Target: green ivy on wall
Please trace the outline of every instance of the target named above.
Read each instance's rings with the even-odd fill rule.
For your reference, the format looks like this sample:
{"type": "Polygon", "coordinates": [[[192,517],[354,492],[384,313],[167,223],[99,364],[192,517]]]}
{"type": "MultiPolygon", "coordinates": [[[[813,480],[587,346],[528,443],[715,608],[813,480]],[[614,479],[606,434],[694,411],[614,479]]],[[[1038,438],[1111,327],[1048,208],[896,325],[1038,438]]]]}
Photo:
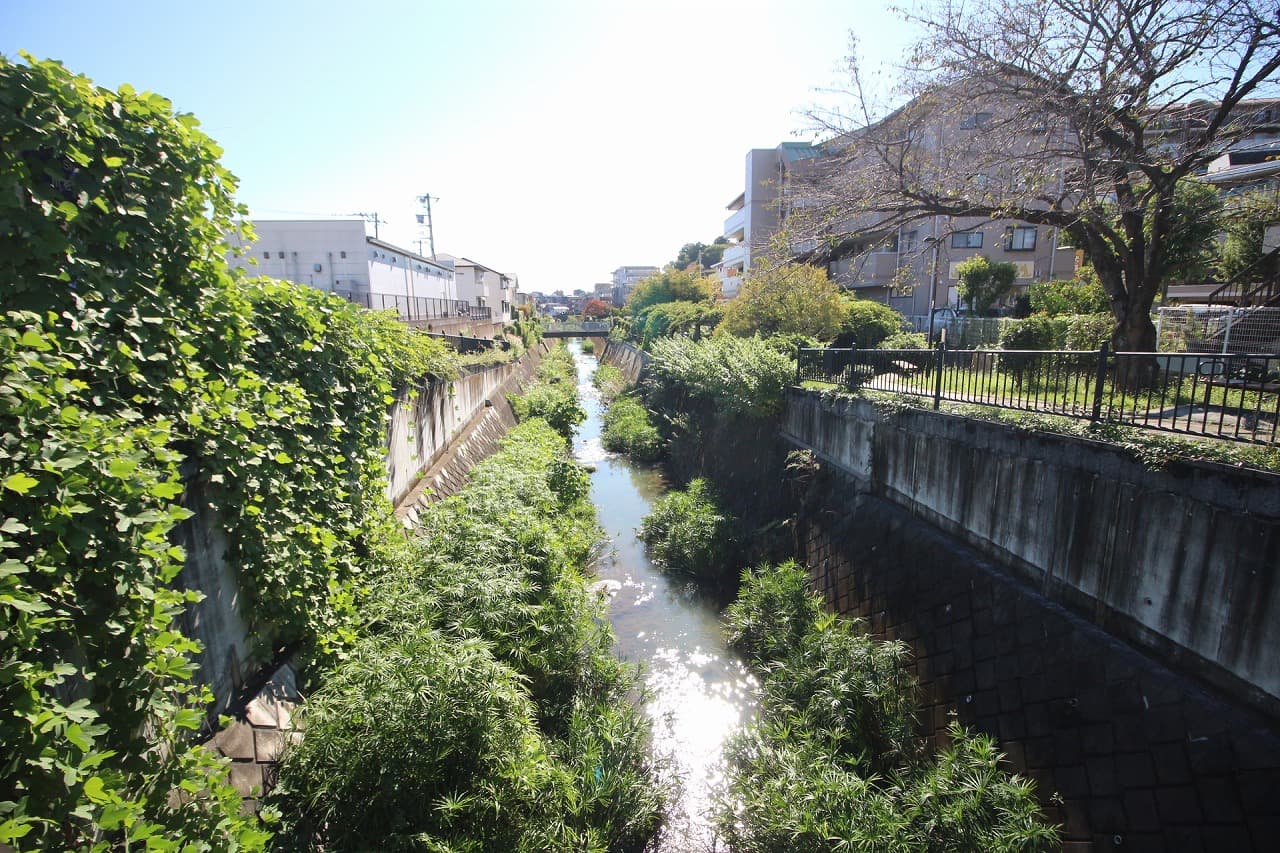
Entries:
{"type": "Polygon", "coordinates": [[[174,585],[186,555],[170,543],[175,526],[187,519],[182,471],[201,480],[226,531],[249,622],[262,654],[290,645],[333,660],[352,643],[350,624],[371,581],[392,562],[382,457],[389,405],[398,389],[429,374],[453,375],[454,362],[440,345],[383,315],[367,313],[308,288],[233,277],[227,269],[225,234],[241,231],[234,179],[218,162],[220,151],[193,119],[156,94],[100,88],[51,61],[0,59],[0,276],[5,313],[0,329],[0,644],[0,821],[0,842],[22,849],[108,850],[127,841],[154,850],[260,849],[269,837],[257,818],[243,816],[223,763],[194,743],[211,696],[193,682],[196,643],[182,634],[180,616],[199,596],[174,585]]]}

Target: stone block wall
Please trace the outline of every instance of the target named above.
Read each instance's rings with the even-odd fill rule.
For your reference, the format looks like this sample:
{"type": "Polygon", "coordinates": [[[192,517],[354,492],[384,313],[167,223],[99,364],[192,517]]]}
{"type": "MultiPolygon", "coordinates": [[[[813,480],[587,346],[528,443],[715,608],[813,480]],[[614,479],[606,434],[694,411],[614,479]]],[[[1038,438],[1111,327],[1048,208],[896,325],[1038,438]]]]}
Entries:
{"type": "Polygon", "coordinates": [[[814,585],[839,612],[863,619],[876,637],[906,641],[914,651],[914,669],[922,687],[922,725],[938,739],[953,714],[965,725],[996,737],[1012,768],[1034,779],[1049,816],[1062,824],[1066,851],[1273,851],[1280,832],[1280,742],[1273,721],[1186,675],[1174,671],[1058,605],[975,551],[892,504],[861,491],[857,482],[827,470],[799,519],[798,531],[814,585]]]}

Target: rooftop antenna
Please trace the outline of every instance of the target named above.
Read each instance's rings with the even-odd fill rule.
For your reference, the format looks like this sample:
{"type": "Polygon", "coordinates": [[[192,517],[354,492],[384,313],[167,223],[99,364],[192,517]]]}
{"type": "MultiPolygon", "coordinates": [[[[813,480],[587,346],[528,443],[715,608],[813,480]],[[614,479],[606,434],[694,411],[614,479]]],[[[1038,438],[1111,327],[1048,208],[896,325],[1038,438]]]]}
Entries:
{"type": "Polygon", "coordinates": [[[380,219],[378,214],[376,211],[371,213],[361,212],[357,212],[350,215],[362,217],[365,221],[374,223],[375,233],[375,239],[379,238],[378,225],[387,222],[380,219]]]}
{"type": "Polygon", "coordinates": [[[434,233],[432,219],[431,202],[441,200],[437,197],[434,198],[427,193],[416,198],[418,202],[423,208],[423,213],[417,214],[417,221],[419,228],[419,253],[422,253],[423,232],[425,231],[430,250],[432,260],[436,260],[436,252],[434,242],[434,233]]]}

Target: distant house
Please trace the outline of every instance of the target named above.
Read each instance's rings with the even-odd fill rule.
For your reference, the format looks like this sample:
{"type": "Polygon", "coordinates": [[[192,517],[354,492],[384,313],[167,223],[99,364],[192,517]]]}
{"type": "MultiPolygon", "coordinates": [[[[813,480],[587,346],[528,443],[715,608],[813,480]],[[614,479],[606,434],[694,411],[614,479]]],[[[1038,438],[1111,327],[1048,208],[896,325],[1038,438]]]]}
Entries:
{"type": "MultiPolygon", "coordinates": [[[[307,285],[367,304],[370,296],[457,300],[453,268],[367,234],[365,220],[254,220],[252,224],[256,237],[252,243],[232,247],[241,251],[229,255],[229,265],[256,274],[307,285]]],[[[394,307],[394,300],[373,299],[376,307],[394,307]]]]}
{"type": "Polygon", "coordinates": [[[765,252],[785,217],[786,208],[785,194],[792,184],[789,178],[792,171],[804,168],[803,164],[819,156],[820,150],[808,142],[785,142],[772,149],[752,149],[746,154],[745,189],[726,206],[730,213],[725,221],[723,236],[728,243],[718,263],[713,266],[719,278],[722,294],[731,298],[737,294],[743,274],[750,268],[753,259],[765,252]]]}
{"type": "Polygon", "coordinates": [[[658,273],[660,268],[653,266],[623,266],[618,268],[613,272],[610,290],[612,304],[617,307],[621,307],[637,283],[658,273]]]}
{"type": "Polygon", "coordinates": [[[513,308],[516,303],[518,281],[516,276],[505,274],[470,259],[439,252],[436,256],[438,261],[451,265],[454,272],[457,297],[479,306],[491,308],[497,318],[504,320],[512,319],[513,308]]]}

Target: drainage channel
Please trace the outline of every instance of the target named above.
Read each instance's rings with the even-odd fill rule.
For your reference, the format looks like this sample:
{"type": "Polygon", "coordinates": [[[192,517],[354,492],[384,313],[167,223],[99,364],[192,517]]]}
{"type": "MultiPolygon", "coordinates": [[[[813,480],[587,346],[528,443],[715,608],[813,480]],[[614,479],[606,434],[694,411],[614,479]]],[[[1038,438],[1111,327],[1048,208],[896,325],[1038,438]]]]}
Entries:
{"type": "Polygon", "coordinates": [[[576,460],[592,466],[591,495],[610,545],[597,565],[597,578],[611,593],[608,615],[616,637],[615,653],[640,667],[648,695],[645,709],[654,721],[654,751],[668,759],[681,785],[660,851],[712,851],[717,849],[708,813],[712,792],[722,779],[719,765],[723,743],[755,714],[756,682],[736,653],[727,646],[719,613],[721,603],[684,579],[663,574],[650,562],[636,534],[642,519],[666,488],[660,472],[604,451],[601,442],[603,404],[590,381],[598,361],[571,343],[577,367],[580,399],[589,416],[579,427],[573,450],[576,460]]]}

